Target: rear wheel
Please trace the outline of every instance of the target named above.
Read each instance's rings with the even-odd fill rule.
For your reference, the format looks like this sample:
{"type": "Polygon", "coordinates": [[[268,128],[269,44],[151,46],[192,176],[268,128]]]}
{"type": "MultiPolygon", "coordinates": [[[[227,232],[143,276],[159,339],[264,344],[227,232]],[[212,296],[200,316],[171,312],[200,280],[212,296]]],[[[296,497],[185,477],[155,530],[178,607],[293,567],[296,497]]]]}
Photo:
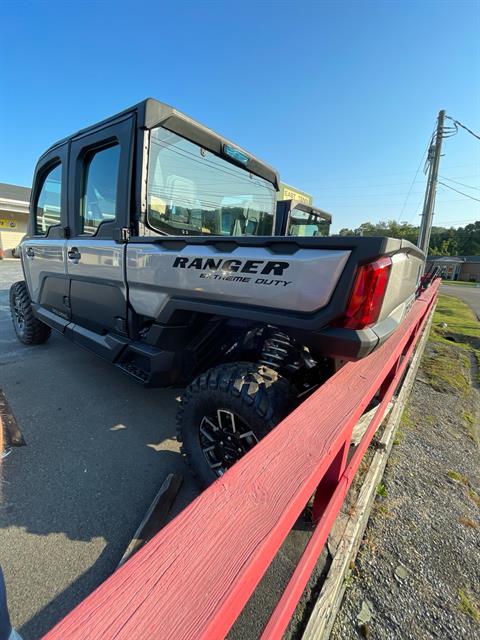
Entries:
{"type": "Polygon", "coordinates": [[[10,307],[13,324],[18,339],[23,343],[29,345],[37,345],[46,341],[49,337],[51,332],[50,328],[35,317],[31,305],[31,301],[25,281],[20,281],[13,284],[10,289],[10,307]]]}
{"type": "Polygon", "coordinates": [[[250,450],[282,420],[294,406],[294,394],[290,383],[275,371],[267,367],[250,363],[236,363],[214,367],[201,375],[188,386],[182,398],[178,414],[178,438],[182,443],[182,451],[190,468],[203,486],[208,486],[250,450]]]}

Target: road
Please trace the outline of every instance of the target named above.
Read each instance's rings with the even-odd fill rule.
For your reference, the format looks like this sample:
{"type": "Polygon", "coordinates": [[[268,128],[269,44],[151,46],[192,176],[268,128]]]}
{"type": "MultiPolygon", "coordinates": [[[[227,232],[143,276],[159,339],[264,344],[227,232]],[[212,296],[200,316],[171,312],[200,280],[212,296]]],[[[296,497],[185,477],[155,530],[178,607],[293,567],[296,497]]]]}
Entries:
{"type": "Polygon", "coordinates": [[[14,450],[3,462],[0,503],[0,561],[5,571],[12,621],[26,640],[38,638],[88,594],[113,571],[167,473],[178,472],[184,474],[184,486],[176,504],[177,512],[196,495],[196,487],[184,467],[174,435],[175,431],[176,392],[171,390],[148,390],[132,381],[110,365],[53,334],[46,344],[34,347],[22,346],[15,338],[8,307],[8,289],[12,281],[22,279],[20,261],[0,261],[0,383],[25,436],[27,446],[14,450]]]}
{"type": "Polygon", "coordinates": [[[459,298],[470,306],[475,313],[478,319],[480,320],[480,288],[468,286],[442,284],[441,289],[441,293],[459,298]]]}

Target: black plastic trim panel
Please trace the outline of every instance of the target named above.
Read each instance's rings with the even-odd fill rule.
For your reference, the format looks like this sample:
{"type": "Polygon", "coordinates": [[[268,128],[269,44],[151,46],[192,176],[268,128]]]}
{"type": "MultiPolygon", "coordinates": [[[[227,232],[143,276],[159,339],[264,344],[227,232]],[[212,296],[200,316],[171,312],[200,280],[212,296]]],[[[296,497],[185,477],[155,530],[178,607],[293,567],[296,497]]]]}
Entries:
{"type": "Polygon", "coordinates": [[[64,335],[66,326],[71,322],[68,318],[64,318],[46,309],[40,305],[32,302],[31,305],[35,316],[40,320],[52,328],[64,335]]]}
{"type": "Polygon", "coordinates": [[[214,246],[219,252],[230,253],[240,246],[265,247],[273,253],[293,253],[297,250],[307,248],[324,249],[358,250],[359,256],[370,260],[374,256],[391,255],[400,251],[414,255],[422,259],[425,257],[422,251],[409,241],[378,236],[372,237],[335,236],[325,237],[305,237],[249,236],[230,237],[220,236],[161,236],[132,236],[129,240],[129,244],[150,244],[161,245],[164,250],[179,251],[190,245],[214,246]]]}

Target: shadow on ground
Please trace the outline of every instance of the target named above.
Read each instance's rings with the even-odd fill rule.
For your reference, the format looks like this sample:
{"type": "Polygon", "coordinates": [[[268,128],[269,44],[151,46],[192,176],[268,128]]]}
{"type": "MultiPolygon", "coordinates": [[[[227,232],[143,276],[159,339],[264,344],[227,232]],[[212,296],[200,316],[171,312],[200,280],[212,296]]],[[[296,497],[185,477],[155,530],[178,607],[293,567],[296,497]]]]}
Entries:
{"type": "Polygon", "coordinates": [[[40,637],[113,572],[139,523],[168,473],[176,472],[184,475],[184,484],[172,511],[173,518],[199,491],[185,468],[175,437],[175,417],[178,391],[143,388],[97,357],[72,345],[55,333],[46,344],[36,347],[25,347],[16,341],[8,310],[8,290],[10,282],[21,279],[20,265],[12,262],[0,268],[0,384],[25,436],[27,446],[13,451],[3,464],[0,488],[0,563],[5,571],[12,621],[26,640],[40,637]]]}

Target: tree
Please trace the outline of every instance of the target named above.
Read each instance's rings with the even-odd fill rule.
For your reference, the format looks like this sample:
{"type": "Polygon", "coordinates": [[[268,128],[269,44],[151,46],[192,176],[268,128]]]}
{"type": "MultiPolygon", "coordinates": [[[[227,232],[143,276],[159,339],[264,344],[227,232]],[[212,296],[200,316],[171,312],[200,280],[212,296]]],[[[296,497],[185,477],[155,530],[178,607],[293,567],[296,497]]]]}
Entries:
{"type": "Polygon", "coordinates": [[[476,221],[475,223],[470,224],[458,229],[458,239],[459,251],[461,255],[480,255],[480,221],[476,221]]]}
{"type": "MultiPolygon", "coordinates": [[[[438,226],[433,226],[431,231],[430,248],[429,255],[444,256],[467,255],[480,255],[480,220],[461,228],[446,228],[438,226]]],[[[419,234],[419,227],[406,223],[400,223],[395,220],[389,220],[376,223],[365,222],[355,229],[344,228],[340,230],[339,235],[344,236],[352,235],[371,236],[387,236],[395,238],[405,239],[416,244],[419,234]]]]}

